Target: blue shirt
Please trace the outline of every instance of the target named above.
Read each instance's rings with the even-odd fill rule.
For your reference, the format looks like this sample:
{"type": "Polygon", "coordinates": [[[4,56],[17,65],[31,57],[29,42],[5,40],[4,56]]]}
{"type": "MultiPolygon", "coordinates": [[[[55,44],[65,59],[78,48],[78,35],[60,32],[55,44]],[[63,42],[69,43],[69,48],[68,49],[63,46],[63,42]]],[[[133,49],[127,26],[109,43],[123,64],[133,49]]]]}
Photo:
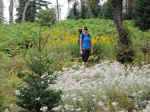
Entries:
{"type": "Polygon", "coordinates": [[[82,48],[91,48],[91,44],[90,46],[91,42],[90,44],[91,38],[89,34],[88,34],[84,36],[82,35],[84,34],[80,34],[80,39],[82,39],[82,48]]]}

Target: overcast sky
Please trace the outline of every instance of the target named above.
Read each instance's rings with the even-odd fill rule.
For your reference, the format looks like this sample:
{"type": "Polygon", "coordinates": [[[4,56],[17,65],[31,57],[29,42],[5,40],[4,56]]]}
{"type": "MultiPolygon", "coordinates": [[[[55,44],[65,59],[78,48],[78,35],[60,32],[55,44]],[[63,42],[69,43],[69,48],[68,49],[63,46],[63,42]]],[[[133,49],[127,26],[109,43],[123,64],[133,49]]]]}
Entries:
{"type": "MultiPolygon", "coordinates": [[[[67,1],[69,0],[58,0],[61,7],[61,20],[63,20],[67,17],[68,11],[68,2],[67,1]]],[[[11,0],[3,0],[4,2],[4,7],[5,5],[4,10],[4,16],[7,20],[8,22],[9,14],[9,7],[8,9],[10,1],[11,0]]],[[[52,3],[51,6],[54,6],[52,7],[56,6],[56,0],[46,0],[44,1],[48,1],[52,3]]],[[[14,15],[16,18],[16,8],[14,10],[14,15]]],[[[107,0],[104,0],[100,3],[102,3],[107,0]]],[[[15,4],[15,7],[17,7],[18,4],[15,4]]]]}

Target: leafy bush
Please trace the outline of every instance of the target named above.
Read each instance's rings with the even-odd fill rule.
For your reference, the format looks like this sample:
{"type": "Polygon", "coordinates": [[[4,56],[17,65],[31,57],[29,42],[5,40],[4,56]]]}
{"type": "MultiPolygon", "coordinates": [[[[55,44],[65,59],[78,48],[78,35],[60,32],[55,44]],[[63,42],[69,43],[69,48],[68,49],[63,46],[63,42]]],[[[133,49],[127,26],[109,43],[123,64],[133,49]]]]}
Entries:
{"type": "Polygon", "coordinates": [[[45,10],[41,9],[36,15],[37,20],[40,24],[44,26],[44,25],[47,26],[54,24],[56,21],[56,14],[55,9],[51,8],[53,9],[49,9],[45,10]]]}

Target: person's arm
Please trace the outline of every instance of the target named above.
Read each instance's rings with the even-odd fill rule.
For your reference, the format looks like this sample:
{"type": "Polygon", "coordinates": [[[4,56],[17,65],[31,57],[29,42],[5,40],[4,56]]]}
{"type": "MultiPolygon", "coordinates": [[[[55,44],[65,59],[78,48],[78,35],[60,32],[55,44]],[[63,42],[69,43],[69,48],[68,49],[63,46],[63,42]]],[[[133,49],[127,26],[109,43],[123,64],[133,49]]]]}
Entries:
{"type": "MultiPolygon", "coordinates": [[[[92,46],[92,40],[90,39],[91,54],[93,54],[93,46],[92,46]]],[[[91,37],[90,37],[91,38],[91,37]]]]}
{"type": "Polygon", "coordinates": [[[80,54],[82,54],[82,35],[80,35],[80,54]]]}
{"type": "Polygon", "coordinates": [[[80,50],[82,50],[82,38],[80,38],[80,50]]]}

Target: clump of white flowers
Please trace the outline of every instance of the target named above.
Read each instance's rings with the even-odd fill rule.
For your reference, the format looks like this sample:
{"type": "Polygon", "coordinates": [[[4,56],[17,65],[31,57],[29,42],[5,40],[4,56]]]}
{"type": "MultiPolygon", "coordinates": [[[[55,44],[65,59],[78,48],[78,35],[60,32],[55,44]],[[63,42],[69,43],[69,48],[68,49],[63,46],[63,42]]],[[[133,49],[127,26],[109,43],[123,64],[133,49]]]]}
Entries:
{"type": "Polygon", "coordinates": [[[131,67],[126,67],[123,65],[117,62],[103,62],[103,63],[95,65],[95,66],[89,68],[76,70],[72,69],[73,68],[65,69],[61,74],[59,71],[59,76],[57,80],[55,85],[50,85],[50,87],[57,88],[58,90],[60,89],[65,93],[62,97],[62,105],[59,106],[56,110],[58,111],[63,110],[66,112],[82,112],[97,111],[99,110],[105,112],[113,111],[118,112],[126,112],[131,110],[135,112],[150,112],[150,109],[148,98],[150,91],[150,72],[149,65],[145,65],[140,70],[137,66],[131,67]]]}
{"type": "Polygon", "coordinates": [[[43,112],[46,112],[48,108],[47,106],[43,106],[40,110],[43,112]]]}

